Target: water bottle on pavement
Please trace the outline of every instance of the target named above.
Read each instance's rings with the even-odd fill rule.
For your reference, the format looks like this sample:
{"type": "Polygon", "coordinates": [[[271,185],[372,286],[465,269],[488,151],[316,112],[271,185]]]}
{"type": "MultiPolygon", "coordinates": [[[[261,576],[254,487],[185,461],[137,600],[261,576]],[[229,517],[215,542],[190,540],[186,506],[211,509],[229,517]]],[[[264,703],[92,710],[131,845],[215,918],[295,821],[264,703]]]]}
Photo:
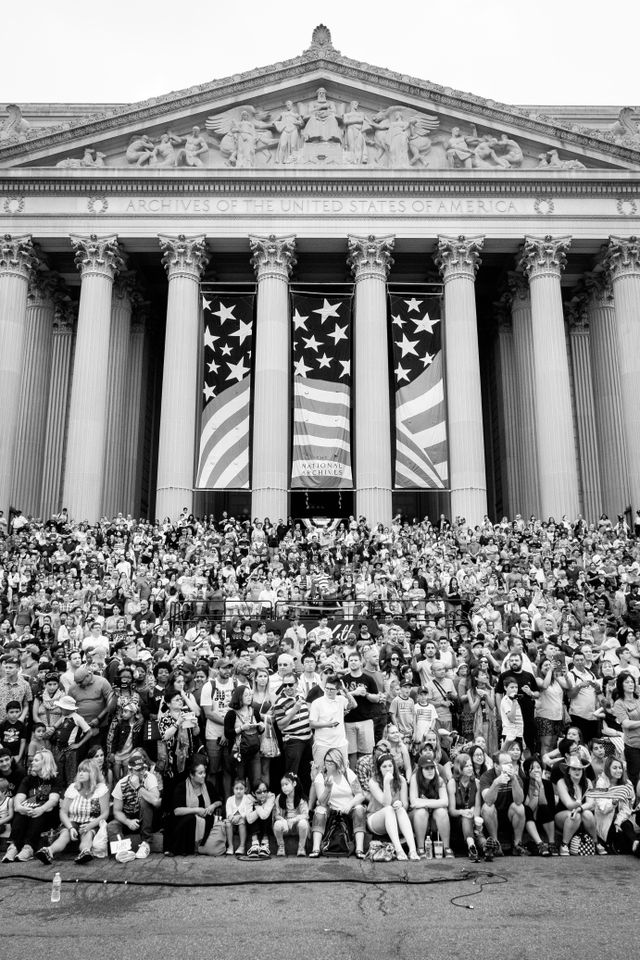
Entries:
{"type": "Polygon", "coordinates": [[[61,876],[59,872],[56,872],[53,879],[52,883],[51,896],[51,902],[56,903],[60,901],[61,893],[61,876]]]}
{"type": "Polygon", "coordinates": [[[427,860],[433,860],[433,846],[432,841],[429,836],[425,841],[425,856],[427,860]]]}

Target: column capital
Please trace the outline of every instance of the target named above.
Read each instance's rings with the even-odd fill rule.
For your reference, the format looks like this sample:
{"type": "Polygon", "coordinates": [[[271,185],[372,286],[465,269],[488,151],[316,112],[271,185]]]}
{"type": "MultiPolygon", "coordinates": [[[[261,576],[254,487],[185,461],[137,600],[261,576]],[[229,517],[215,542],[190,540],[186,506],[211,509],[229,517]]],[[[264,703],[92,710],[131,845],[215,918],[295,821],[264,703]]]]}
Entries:
{"type": "Polygon", "coordinates": [[[586,291],[589,301],[598,306],[607,307],[612,307],[614,300],[613,289],[611,283],[611,277],[609,271],[605,269],[585,273],[583,278],[586,291]]]}
{"type": "Polygon", "coordinates": [[[29,283],[27,305],[36,307],[48,304],[55,304],[66,295],[66,289],[61,277],[57,272],[47,269],[39,269],[39,263],[32,272],[29,283]]]}
{"type": "Polygon", "coordinates": [[[159,235],[158,240],[163,253],[162,261],[168,276],[169,280],[179,276],[185,277],[199,281],[201,276],[209,261],[209,257],[206,245],[206,237],[202,235],[188,237],[181,234],[175,237],[159,235]]]}
{"type": "Polygon", "coordinates": [[[506,295],[512,308],[527,301],[530,295],[529,286],[526,275],[520,270],[508,271],[507,278],[507,291],[506,295]]]}
{"type": "Polygon", "coordinates": [[[541,238],[537,237],[525,236],[519,266],[530,280],[543,276],[553,276],[559,278],[567,260],[566,251],[569,247],[571,242],[571,237],[561,237],[557,238],[547,235],[541,238]]]}
{"type": "Polygon", "coordinates": [[[385,281],[394,262],[391,254],[396,238],[392,235],[381,237],[370,235],[366,237],[347,236],[349,253],[347,261],[354,275],[356,282],[372,277],[385,281]]]}
{"type": "Polygon", "coordinates": [[[258,280],[262,280],[268,277],[273,277],[288,281],[292,268],[296,265],[295,250],[296,237],[292,235],[283,237],[277,237],[273,234],[266,237],[249,236],[249,243],[252,254],[251,261],[258,280]]]}
{"type": "Polygon", "coordinates": [[[437,237],[438,249],[434,256],[435,262],[443,278],[445,284],[455,278],[464,277],[474,281],[477,271],[481,264],[480,252],[484,243],[484,236],[468,237],[461,235],[456,238],[441,236],[437,237]]]}
{"type": "Polygon", "coordinates": [[[77,303],[68,297],[59,299],[56,305],[53,328],[54,332],[71,334],[74,328],[77,316],[77,303]]]}
{"type": "Polygon", "coordinates": [[[605,265],[612,279],[615,280],[622,276],[627,276],[631,275],[640,276],[640,238],[633,236],[626,238],[610,236],[604,260],[605,265]]]}
{"type": "Polygon", "coordinates": [[[569,300],[564,303],[564,314],[571,334],[588,333],[589,325],[589,317],[587,309],[587,299],[586,292],[581,290],[569,300]]]}
{"type": "Polygon", "coordinates": [[[35,253],[33,243],[30,235],[16,236],[5,234],[0,240],[0,275],[12,275],[28,280],[31,275],[35,253]]]}
{"type": "Polygon", "coordinates": [[[113,280],[115,276],[124,266],[124,259],[116,235],[100,237],[92,233],[89,237],[70,235],[70,241],[75,251],[75,263],[82,276],[97,275],[113,280]]]}
{"type": "Polygon", "coordinates": [[[142,294],[139,287],[137,273],[132,270],[125,270],[118,274],[114,284],[113,294],[114,298],[122,300],[127,299],[131,302],[132,308],[137,302],[142,300],[142,294]]]}

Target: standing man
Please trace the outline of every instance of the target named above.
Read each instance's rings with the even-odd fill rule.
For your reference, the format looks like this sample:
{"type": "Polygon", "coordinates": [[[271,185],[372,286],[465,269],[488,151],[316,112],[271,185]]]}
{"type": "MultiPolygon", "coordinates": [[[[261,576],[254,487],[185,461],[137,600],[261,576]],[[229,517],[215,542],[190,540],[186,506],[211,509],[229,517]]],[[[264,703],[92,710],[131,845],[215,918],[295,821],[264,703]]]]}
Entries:
{"type": "Polygon", "coordinates": [[[236,682],[231,676],[232,662],[227,659],[220,659],[217,664],[218,678],[214,677],[204,684],[201,691],[200,706],[206,718],[205,735],[206,748],[209,760],[209,774],[213,779],[220,795],[225,797],[231,795],[231,773],[223,768],[224,721],[236,682]],[[223,784],[219,783],[222,776],[223,784]]]}
{"type": "Polygon", "coordinates": [[[0,722],[4,721],[7,716],[6,710],[8,702],[17,701],[20,705],[20,713],[18,719],[24,723],[27,719],[30,706],[33,699],[32,687],[27,680],[19,676],[20,660],[17,654],[7,654],[1,658],[4,669],[4,676],[0,681],[0,722]]]}
{"type": "Polygon", "coordinates": [[[348,671],[343,680],[345,689],[355,698],[356,704],[345,716],[345,722],[348,744],[349,763],[354,772],[357,762],[360,758],[373,752],[374,742],[374,726],[372,716],[372,705],[380,703],[384,695],[379,693],[375,680],[364,672],[360,654],[354,650],[348,656],[348,671]]]}
{"type": "MultiPolygon", "coordinates": [[[[76,700],[77,712],[95,732],[94,737],[99,736],[104,745],[110,717],[116,707],[116,698],[110,683],[104,677],[94,674],[89,666],[83,665],[76,670],[74,676],[74,684],[69,691],[69,696],[76,700]]],[[[78,761],[85,758],[78,756],[78,761]]]]}
{"type": "Polygon", "coordinates": [[[308,795],[311,783],[312,737],[309,706],[299,694],[296,676],[291,674],[286,676],[278,692],[273,711],[275,720],[283,736],[285,771],[294,773],[299,776],[303,792],[308,795]]]}
{"type": "Polygon", "coordinates": [[[348,745],[344,719],[345,711],[356,706],[355,698],[344,689],[338,677],[331,672],[326,678],[324,695],[314,700],[310,705],[309,711],[311,728],[314,732],[314,739],[312,747],[314,764],[318,766],[322,764],[326,751],[333,747],[341,751],[345,759],[345,766],[348,762],[348,745]]]}
{"type": "Polygon", "coordinates": [[[388,718],[388,705],[384,690],[384,675],[379,667],[379,650],[377,644],[370,644],[363,649],[363,673],[374,680],[379,696],[378,702],[372,704],[371,717],[374,728],[374,742],[376,743],[383,737],[388,718]]]}
{"type": "Polygon", "coordinates": [[[518,651],[513,650],[506,659],[507,667],[503,667],[503,671],[496,685],[496,704],[499,712],[502,699],[505,694],[505,678],[508,674],[509,679],[515,679],[518,686],[517,697],[522,714],[523,726],[523,735],[526,746],[532,754],[536,752],[537,744],[537,729],[535,719],[535,702],[539,697],[536,680],[533,674],[523,669],[523,663],[522,654],[518,651]]]}

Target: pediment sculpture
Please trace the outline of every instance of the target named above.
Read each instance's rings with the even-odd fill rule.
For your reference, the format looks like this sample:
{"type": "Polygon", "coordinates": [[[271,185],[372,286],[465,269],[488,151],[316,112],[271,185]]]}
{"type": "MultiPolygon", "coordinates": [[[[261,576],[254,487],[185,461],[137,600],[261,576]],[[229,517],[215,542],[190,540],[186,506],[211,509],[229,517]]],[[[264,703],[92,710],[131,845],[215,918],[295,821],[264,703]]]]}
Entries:
{"type": "Polygon", "coordinates": [[[508,170],[545,168],[566,171],[586,169],[578,159],[561,157],[557,149],[540,150],[545,144],[524,146],[504,131],[494,131],[483,125],[481,133],[472,121],[464,128],[451,124],[451,119],[397,104],[378,108],[363,108],[357,99],[342,102],[330,99],[324,87],[318,87],[314,98],[296,103],[289,99],[280,107],[265,109],[247,103],[205,118],[204,129],[195,124],[187,133],[168,129],[161,133],[141,132],[132,136],[123,154],[109,157],[106,146],[85,148],[80,156],[67,157],[56,163],[58,167],[72,169],[131,166],[139,168],[212,168],[229,167],[238,169],[307,167],[332,167],[390,169],[508,170]]]}

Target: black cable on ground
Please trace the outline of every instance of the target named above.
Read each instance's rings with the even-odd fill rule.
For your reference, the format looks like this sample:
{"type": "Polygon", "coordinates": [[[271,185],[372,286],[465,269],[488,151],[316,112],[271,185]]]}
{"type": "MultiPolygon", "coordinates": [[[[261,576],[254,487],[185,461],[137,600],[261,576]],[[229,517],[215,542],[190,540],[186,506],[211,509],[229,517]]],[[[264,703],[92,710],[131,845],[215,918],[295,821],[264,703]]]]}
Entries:
{"type": "MultiPolygon", "coordinates": [[[[271,879],[218,880],[212,881],[182,882],[166,880],[108,879],[97,879],[87,877],[62,879],[64,885],[84,885],[123,886],[149,888],[203,888],[257,886],[334,884],[338,883],[360,885],[384,885],[421,886],[471,881],[479,886],[477,890],[450,899],[452,905],[471,909],[472,905],[455,903],[455,901],[480,894],[484,886],[489,886],[494,884],[480,881],[480,877],[494,878],[494,882],[501,883],[508,882],[507,878],[490,872],[465,870],[458,875],[419,879],[405,874],[400,877],[392,877],[386,878],[373,875],[369,878],[346,877],[337,881],[335,877],[271,879]]],[[[0,876],[0,881],[24,880],[39,883],[50,884],[52,877],[18,874],[0,876]]]]}
{"type": "Polygon", "coordinates": [[[468,909],[474,909],[473,904],[457,903],[456,901],[479,895],[483,890],[485,886],[490,886],[502,884],[508,882],[508,878],[501,875],[486,871],[470,871],[468,879],[472,879],[473,884],[477,885],[478,889],[449,899],[452,906],[468,909]],[[488,881],[483,881],[478,878],[483,876],[492,879],[488,881]]]}

